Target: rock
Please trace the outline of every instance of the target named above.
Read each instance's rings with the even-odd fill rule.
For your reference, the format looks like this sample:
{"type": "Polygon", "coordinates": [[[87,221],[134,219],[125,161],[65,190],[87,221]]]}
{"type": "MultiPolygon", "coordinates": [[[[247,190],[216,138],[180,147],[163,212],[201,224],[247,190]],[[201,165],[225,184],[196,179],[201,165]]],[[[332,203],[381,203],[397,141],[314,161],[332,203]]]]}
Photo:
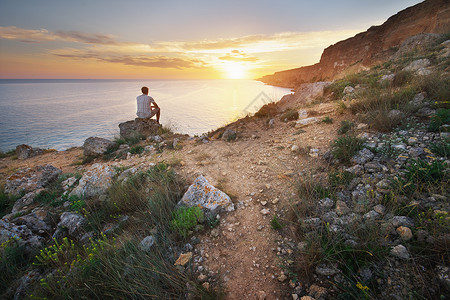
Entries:
{"type": "Polygon", "coordinates": [[[40,193],[45,190],[43,189],[37,189],[37,190],[30,192],[24,195],[23,197],[16,201],[12,209],[12,213],[15,213],[23,209],[23,208],[28,206],[34,202],[34,198],[40,193]]]}
{"type": "Polygon", "coordinates": [[[318,275],[327,276],[332,276],[338,273],[339,271],[336,266],[333,266],[329,264],[321,264],[317,266],[315,270],[318,275]]]}
{"type": "Polygon", "coordinates": [[[232,129],[226,129],[222,135],[221,139],[225,141],[232,141],[236,139],[237,135],[236,131],[232,129]]]}
{"type": "Polygon", "coordinates": [[[355,88],[354,88],[351,86],[346,86],[343,91],[343,94],[346,95],[353,94],[355,92],[355,88]]]}
{"type": "Polygon", "coordinates": [[[202,274],[200,274],[197,278],[199,282],[203,282],[207,281],[208,277],[206,275],[202,274]]]}
{"type": "Polygon", "coordinates": [[[394,81],[395,75],[396,74],[386,74],[388,75],[383,75],[380,79],[379,81],[381,82],[386,81],[390,83],[392,83],[394,81]]]}
{"type": "Polygon", "coordinates": [[[319,156],[319,152],[320,150],[315,148],[311,148],[309,154],[310,157],[317,157],[319,156]]]}
{"type": "Polygon", "coordinates": [[[266,299],[266,295],[265,291],[259,291],[258,290],[257,295],[258,300],[264,300],[266,299]]]}
{"type": "Polygon", "coordinates": [[[334,201],[332,199],[328,198],[324,198],[324,199],[319,200],[319,206],[323,208],[332,208],[334,204],[334,201]]]}
{"type": "Polygon", "coordinates": [[[270,119],[268,123],[268,127],[270,128],[274,128],[275,120],[276,119],[270,119]]]}
{"type": "Polygon", "coordinates": [[[97,137],[90,137],[84,141],[83,147],[84,151],[83,154],[86,156],[93,156],[95,157],[101,155],[109,149],[111,147],[115,144],[111,141],[103,138],[97,137]]]}
{"type": "MultiPolygon", "coordinates": [[[[104,226],[102,230],[103,233],[107,235],[115,232],[120,228],[129,220],[129,216],[125,215],[123,216],[122,216],[114,223],[109,223],[104,226]]],[[[103,194],[102,196],[104,196],[103,194]]]]}
{"type": "Polygon", "coordinates": [[[306,110],[302,109],[303,110],[299,110],[298,113],[298,119],[303,119],[307,118],[308,114],[306,110]]]}
{"type": "Polygon", "coordinates": [[[407,249],[402,245],[398,245],[394,247],[393,247],[390,252],[391,254],[392,255],[398,258],[403,259],[407,259],[411,256],[410,255],[407,249]]]}
{"type": "Polygon", "coordinates": [[[23,276],[19,279],[19,285],[14,294],[14,299],[28,299],[27,295],[31,288],[33,283],[38,281],[41,277],[41,274],[38,269],[35,269],[28,272],[23,276]]]}
{"type": "Polygon", "coordinates": [[[147,236],[140,242],[139,246],[142,251],[148,252],[150,251],[152,246],[153,246],[155,241],[154,240],[153,236],[147,236]]]}
{"type": "Polygon", "coordinates": [[[314,300],[316,299],[310,296],[303,296],[299,299],[302,300],[314,300]]]}
{"type": "Polygon", "coordinates": [[[279,278],[277,278],[279,282],[283,282],[287,280],[287,276],[283,273],[279,276],[277,277],[279,278]]]}
{"type": "Polygon", "coordinates": [[[361,165],[357,164],[351,167],[346,169],[346,171],[347,171],[351,173],[356,176],[362,175],[364,173],[364,169],[361,165]]]}
{"type": "Polygon", "coordinates": [[[340,216],[344,215],[350,212],[350,210],[345,202],[339,200],[337,201],[336,202],[336,213],[340,216]]]}
{"type": "Polygon", "coordinates": [[[426,241],[429,236],[429,233],[425,230],[418,230],[416,233],[417,240],[420,242],[422,242],[426,241]]]}
{"type": "Polygon", "coordinates": [[[447,292],[449,292],[450,290],[450,268],[447,266],[438,265],[436,268],[436,273],[437,277],[447,292]]]}
{"type": "Polygon", "coordinates": [[[421,147],[412,147],[408,152],[410,156],[414,158],[418,158],[420,156],[425,154],[424,148],[423,150],[421,147]]]}
{"type": "Polygon", "coordinates": [[[381,215],[377,212],[373,210],[370,211],[365,214],[364,214],[363,218],[367,220],[375,220],[379,218],[380,216],[381,215]]]}
{"type": "Polygon", "coordinates": [[[390,180],[386,179],[383,179],[377,183],[376,186],[376,187],[379,192],[384,194],[389,192],[391,187],[391,183],[390,180]]]}
{"type": "Polygon", "coordinates": [[[298,300],[299,298],[300,297],[296,294],[291,294],[292,300],[298,300]]]}
{"type": "Polygon", "coordinates": [[[16,152],[17,158],[23,160],[32,157],[36,156],[41,155],[45,152],[43,149],[38,148],[34,148],[28,145],[24,144],[16,146],[16,152]]]}
{"type": "Polygon", "coordinates": [[[296,90],[294,95],[289,95],[289,97],[283,97],[277,104],[277,105],[281,111],[294,107],[298,107],[304,104],[309,104],[316,98],[324,95],[324,88],[331,84],[331,82],[315,82],[313,83],[305,83],[301,84],[299,88],[296,90]]]}
{"type": "Polygon", "coordinates": [[[395,227],[403,226],[408,227],[414,227],[414,223],[412,219],[406,216],[394,216],[391,220],[392,225],[395,227]]]}
{"type": "Polygon", "coordinates": [[[270,210],[265,208],[260,211],[260,212],[262,215],[266,215],[270,214],[270,210]]]}
{"type": "Polygon", "coordinates": [[[295,127],[298,128],[304,127],[315,123],[319,122],[319,119],[315,117],[309,117],[311,118],[300,119],[302,120],[297,120],[296,123],[295,127]]]}
{"type": "Polygon", "coordinates": [[[409,102],[409,105],[414,109],[419,109],[423,104],[424,99],[425,101],[425,93],[423,92],[416,94],[413,99],[409,102]]]}
{"type": "Polygon", "coordinates": [[[96,163],[91,166],[88,170],[86,170],[79,182],[78,186],[74,188],[70,194],[75,195],[79,197],[85,197],[87,198],[102,195],[110,187],[112,182],[112,178],[116,175],[115,169],[105,164],[96,163]]]}
{"type": "Polygon", "coordinates": [[[191,259],[193,255],[192,251],[187,253],[184,253],[180,255],[178,259],[176,261],[174,265],[176,265],[185,266],[191,259]]]}
{"type": "Polygon", "coordinates": [[[298,152],[300,149],[301,148],[297,145],[292,145],[291,150],[293,152],[298,152]]]}
{"type": "Polygon", "coordinates": [[[5,193],[13,195],[19,195],[22,193],[28,193],[36,190],[41,188],[45,188],[49,183],[57,179],[62,172],[61,170],[51,165],[42,165],[31,168],[27,168],[19,171],[7,178],[5,188],[5,193]]]}
{"type": "Polygon", "coordinates": [[[210,286],[210,283],[208,282],[204,282],[203,284],[202,282],[202,287],[206,289],[207,290],[209,290],[210,286]]]}
{"type": "Polygon", "coordinates": [[[122,123],[119,124],[120,136],[125,138],[129,137],[133,137],[137,135],[146,136],[152,135],[156,135],[161,127],[161,125],[157,123],[155,119],[146,119],[136,118],[135,120],[122,123]]]}
{"type": "Polygon", "coordinates": [[[314,297],[314,298],[318,299],[325,296],[327,292],[327,289],[323,287],[315,285],[311,285],[309,289],[309,292],[310,296],[314,297]]]}
{"type": "Polygon", "coordinates": [[[14,219],[14,223],[18,225],[26,225],[33,233],[37,234],[41,234],[46,233],[47,237],[52,228],[50,223],[51,219],[48,212],[42,209],[37,209],[31,213],[14,219]]]}
{"type": "Polygon", "coordinates": [[[394,120],[394,121],[402,119],[404,115],[400,110],[394,109],[388,112],[387,116],[390,120],[394,120]]]}
{"type": "Polygon", "coordinates": [[[64,191],[67,191],[73,187],[77,181],[77,178],[75,177],[71,177],[61,183],[61,185],[64,191]]]}
{"type": "Polygon", "coordinates": [[[413,236],[412,232],[410,228],[403,226],[401,226],[397,228],[396,231],[400,236],[403,240],[407,241],[411,240],[413,236]]]}
{"type": "Polygon", "coordinates": [[[404,71],[415,72],[421,69],[423,69],[431,65],[431,61],[429,59],[425,58],[426,59],[419,59],[412,62],[407,66],[403,69],[404,71]]]}
{"type": "Polygon", "coordinates": [[[381,215],[385,215],[384,214],[386,210],[386,209],[383,205],[379,204],[380,205],[376,205],[373,209],[373,210],[381,215]]]}
{"type": "Polygon", "coordinates": [[[374,157],[374,155],[369,149],[365,148],[361,150],[353,157],[352,156],[351,162],[356,165],[357,164],[362,165],[360,164],[364,164],[367,162],[371,161],[374,157]]]}
{"type": "Polygon", "coordinates": [[[43,238],[39,236],[34,235],[30,229],[25,225],[16,225],[5,221],[0,219],[0,245],[11,239],[15,239],[20,246],[24,246],[27,253],[30,253],[37,249],[41,248],[43,244],[43,238]]]}
{"type": "Polygon", "coordinates": [[[423,51],[427,49],[437,41],[441,36],[440,34],[432,33],[420,33],[422,34],[417,34],[410,37],[404,40],[401,44],[399,48],[392,58],[395,59],[399,59],[412,52],[418,52],[423,51]]]}
{"type": "Polygon", "coordinates": [[[54,233],[53,237],[57,238],[64,230],[67,230],[68,234],[73,237],[78,237],[81,233],[81,231],[83,227],[86,222],[85,218],[79,214],[70,212],[65,212],[60,216],[60,221],[57,226],[58,227],[56,232],[54,233]]]}
{"type": "Polygon", "coordinates": [[[209,183],[206,178],[201,175],[194,180],[193,184],[189,187],[187,191],[183,196],[178,205],[197,206],[215,213],[222,210],[229,211],[234,211],[234,205],[231,200],[229,196],[215,187],[210,184],[209,183]]]}

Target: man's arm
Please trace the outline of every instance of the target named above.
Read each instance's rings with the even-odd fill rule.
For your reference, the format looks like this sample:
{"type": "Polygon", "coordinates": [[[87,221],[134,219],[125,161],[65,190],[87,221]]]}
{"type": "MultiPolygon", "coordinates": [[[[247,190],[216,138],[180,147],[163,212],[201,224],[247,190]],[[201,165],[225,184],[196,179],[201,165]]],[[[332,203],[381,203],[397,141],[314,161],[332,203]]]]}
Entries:
{"type": "Polygon", "coordinates": [[[150,103],[151,105],[151,107],[158,108],[159,108],[159,107],[155,101],[154,101],[150,103]]]}

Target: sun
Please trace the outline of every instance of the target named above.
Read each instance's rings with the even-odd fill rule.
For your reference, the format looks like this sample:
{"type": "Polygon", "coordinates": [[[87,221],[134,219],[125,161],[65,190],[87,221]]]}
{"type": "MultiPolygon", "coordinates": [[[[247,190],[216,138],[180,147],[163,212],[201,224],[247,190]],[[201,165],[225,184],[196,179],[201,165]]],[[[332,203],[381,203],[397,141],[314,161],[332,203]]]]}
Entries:
{"type": "Polygon", "coordinates": [[[224,70],[226,73],[227,78],[232,79],[241,79],[245,78],[246,72],[246,67],[243,63],[234,61],[227,61],[229,62],[225,62],[223,66],[224,70]]]}

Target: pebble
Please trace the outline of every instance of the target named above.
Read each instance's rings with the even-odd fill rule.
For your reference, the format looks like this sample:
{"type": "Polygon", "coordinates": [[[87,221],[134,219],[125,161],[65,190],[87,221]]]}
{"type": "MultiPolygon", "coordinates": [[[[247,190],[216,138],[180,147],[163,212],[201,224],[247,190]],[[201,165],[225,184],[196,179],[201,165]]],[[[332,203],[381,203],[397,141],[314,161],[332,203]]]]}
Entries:
{"type": "Polygon", "coordinates": [[[263,209],[259,212],[263,215],[267,215],[270,214],[270,210],[268,209],[263,209]]]}

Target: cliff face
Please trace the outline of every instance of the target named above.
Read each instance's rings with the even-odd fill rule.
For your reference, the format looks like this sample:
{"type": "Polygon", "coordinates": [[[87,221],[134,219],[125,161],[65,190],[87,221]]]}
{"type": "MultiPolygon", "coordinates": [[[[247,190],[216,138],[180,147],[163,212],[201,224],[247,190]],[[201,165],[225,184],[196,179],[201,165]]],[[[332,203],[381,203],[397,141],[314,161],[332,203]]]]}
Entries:
{"type": "Polygon", "coordinates": [[[423,33],[446,33],[450,32],[450,0],[427,0],[404,10],[389,18],[386,22],[379,26],[373,26],[366,31],[358,34],[353,37],[330,46],[323,51],[320,62],[314,65],[278,72],[271,75],[264,76],[260,80],[266,83],[279,86],[290,87],[295,87],[304,82],[311,82],[336,78],[345,73],[361,70],[387,60],[393,55],[404,40],[412,36],[423,33]]]}

